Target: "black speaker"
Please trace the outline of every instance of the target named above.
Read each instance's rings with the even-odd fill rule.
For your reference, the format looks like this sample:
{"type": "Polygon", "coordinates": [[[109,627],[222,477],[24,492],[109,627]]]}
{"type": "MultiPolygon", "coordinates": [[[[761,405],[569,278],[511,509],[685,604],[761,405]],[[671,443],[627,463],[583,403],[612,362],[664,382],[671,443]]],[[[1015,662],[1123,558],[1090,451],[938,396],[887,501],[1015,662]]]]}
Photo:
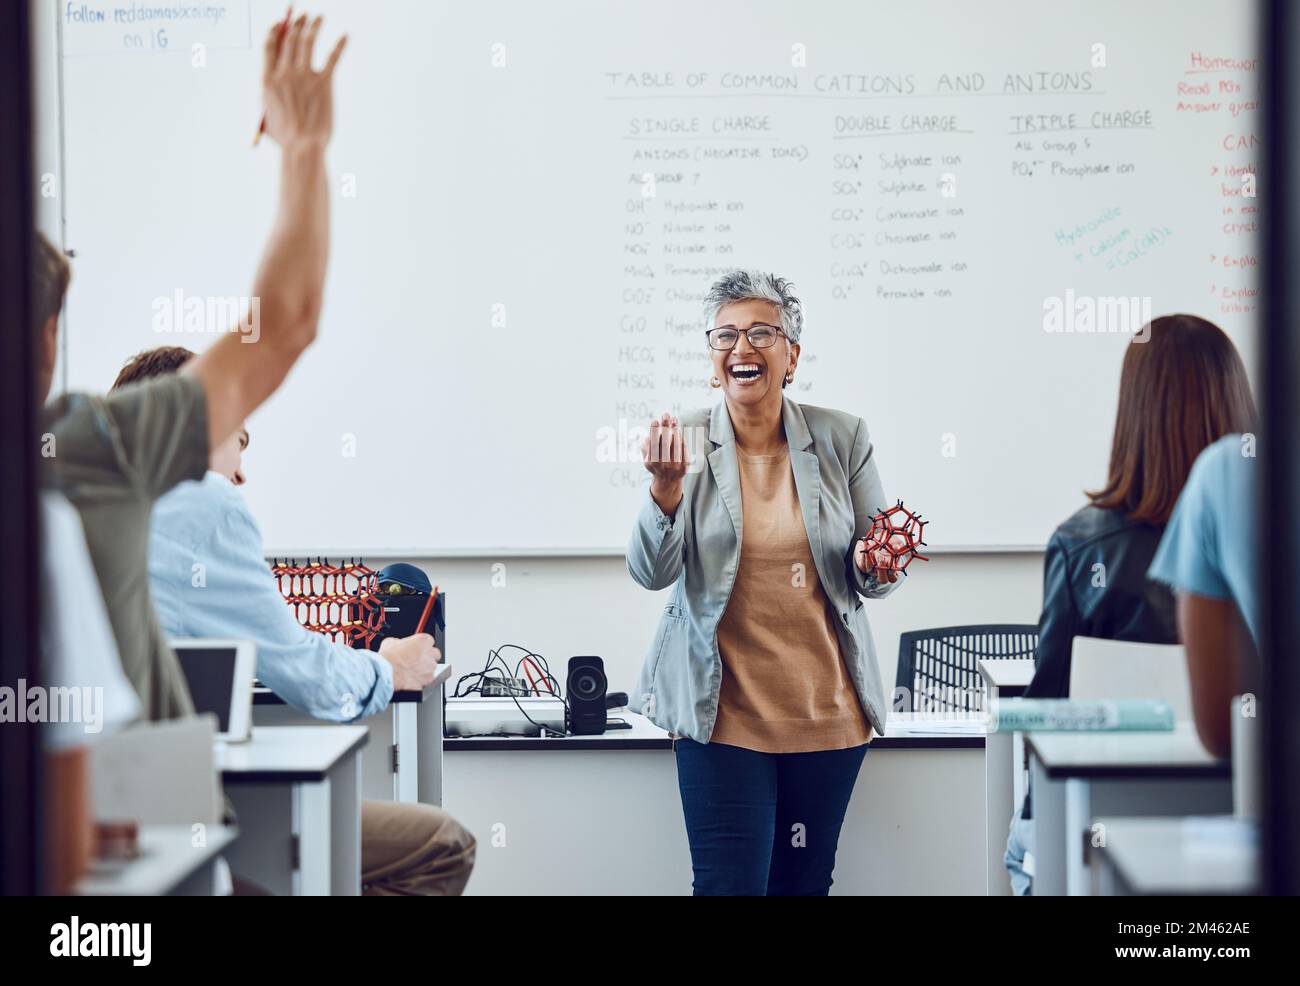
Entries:
{"type": "Polygon", "coordinates": [[[595,656],[578,656],[569,658],[566,691],[567,700],[566,727],[568,733],[574,735],[597,735],[605,733],[607,680],[602,658],[595,656]]]}

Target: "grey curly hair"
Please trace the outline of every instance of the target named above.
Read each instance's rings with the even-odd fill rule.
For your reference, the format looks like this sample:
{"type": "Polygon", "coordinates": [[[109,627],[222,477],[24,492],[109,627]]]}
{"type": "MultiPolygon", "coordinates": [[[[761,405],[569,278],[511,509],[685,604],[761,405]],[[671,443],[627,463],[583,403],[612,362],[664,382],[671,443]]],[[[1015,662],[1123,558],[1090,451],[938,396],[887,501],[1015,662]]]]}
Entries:
{"type": "Polygon", "coordinates": [[[779,311],[782,328],[791,344],[799,342],[803,324],[802,302],[794,293],[792,282],[782,277],[758,270],[737,269],[728,272],[715,281],[704,298],[706,319],[711,326],[721,308],[733,302],[748,300],[768,301],[776,305],[779,311]]]}

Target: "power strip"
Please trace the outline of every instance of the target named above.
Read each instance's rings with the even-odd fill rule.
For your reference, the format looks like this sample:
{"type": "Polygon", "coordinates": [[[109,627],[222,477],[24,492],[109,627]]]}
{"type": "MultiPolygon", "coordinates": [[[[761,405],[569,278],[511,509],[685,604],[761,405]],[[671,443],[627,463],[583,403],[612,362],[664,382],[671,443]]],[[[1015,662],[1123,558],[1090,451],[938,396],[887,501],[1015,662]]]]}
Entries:
{"type": "Polygon", "coordinates": [[[479,686],[479,694],[484,697],[508,697],[513,695],[523,697],[528,696],[532,690],[527,681],[519,678],[506,680],[498,679],[484,679],[479,686]]]}
{"type": "Polygon", "coordinates": [[[448,737],[480,735],[539,736],[539,725],[561,736],[565,733],[565,704],[559,697],[523,697],[519,698],[468,696],[447,699],[445,710],[445,733],[448,737]]]}

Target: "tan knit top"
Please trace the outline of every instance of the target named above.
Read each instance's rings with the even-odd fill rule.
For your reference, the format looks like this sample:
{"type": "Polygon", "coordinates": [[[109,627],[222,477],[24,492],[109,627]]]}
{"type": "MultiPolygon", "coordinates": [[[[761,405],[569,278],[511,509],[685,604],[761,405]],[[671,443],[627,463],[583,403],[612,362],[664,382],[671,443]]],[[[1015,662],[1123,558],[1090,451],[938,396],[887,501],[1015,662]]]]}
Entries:
{"type": "Polygon", "coordinates": [[[732,594],[716,632],[723,668],[717,719],[710,741],[771,753],[808,752],[849,748],[869,741],[872,732],[841,655],[828,600],[819,581],[799,503],[787,446],[773,455],[747,455],[737,447],[743,520],[740,560],[732,594]]]}

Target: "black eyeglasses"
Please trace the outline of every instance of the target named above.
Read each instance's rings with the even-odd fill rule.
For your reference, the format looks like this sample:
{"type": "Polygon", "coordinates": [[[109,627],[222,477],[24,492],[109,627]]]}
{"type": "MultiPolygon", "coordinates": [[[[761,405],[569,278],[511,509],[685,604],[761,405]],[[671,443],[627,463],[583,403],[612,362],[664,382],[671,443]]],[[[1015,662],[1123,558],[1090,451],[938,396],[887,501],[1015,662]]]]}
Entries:
{"type": "MultiPolygon", "coordinates": [[[[754,323],[744,332],[751,346],[757,349],[771,348],[775,343],[778,335],[784,334],[781,328],[763,323],[754,323]]],[[[712,349],[725,351],[733,349],[738,342],[742,330],[732,326],[724,326],[705,331],[708,343],[712,349]]]]}

